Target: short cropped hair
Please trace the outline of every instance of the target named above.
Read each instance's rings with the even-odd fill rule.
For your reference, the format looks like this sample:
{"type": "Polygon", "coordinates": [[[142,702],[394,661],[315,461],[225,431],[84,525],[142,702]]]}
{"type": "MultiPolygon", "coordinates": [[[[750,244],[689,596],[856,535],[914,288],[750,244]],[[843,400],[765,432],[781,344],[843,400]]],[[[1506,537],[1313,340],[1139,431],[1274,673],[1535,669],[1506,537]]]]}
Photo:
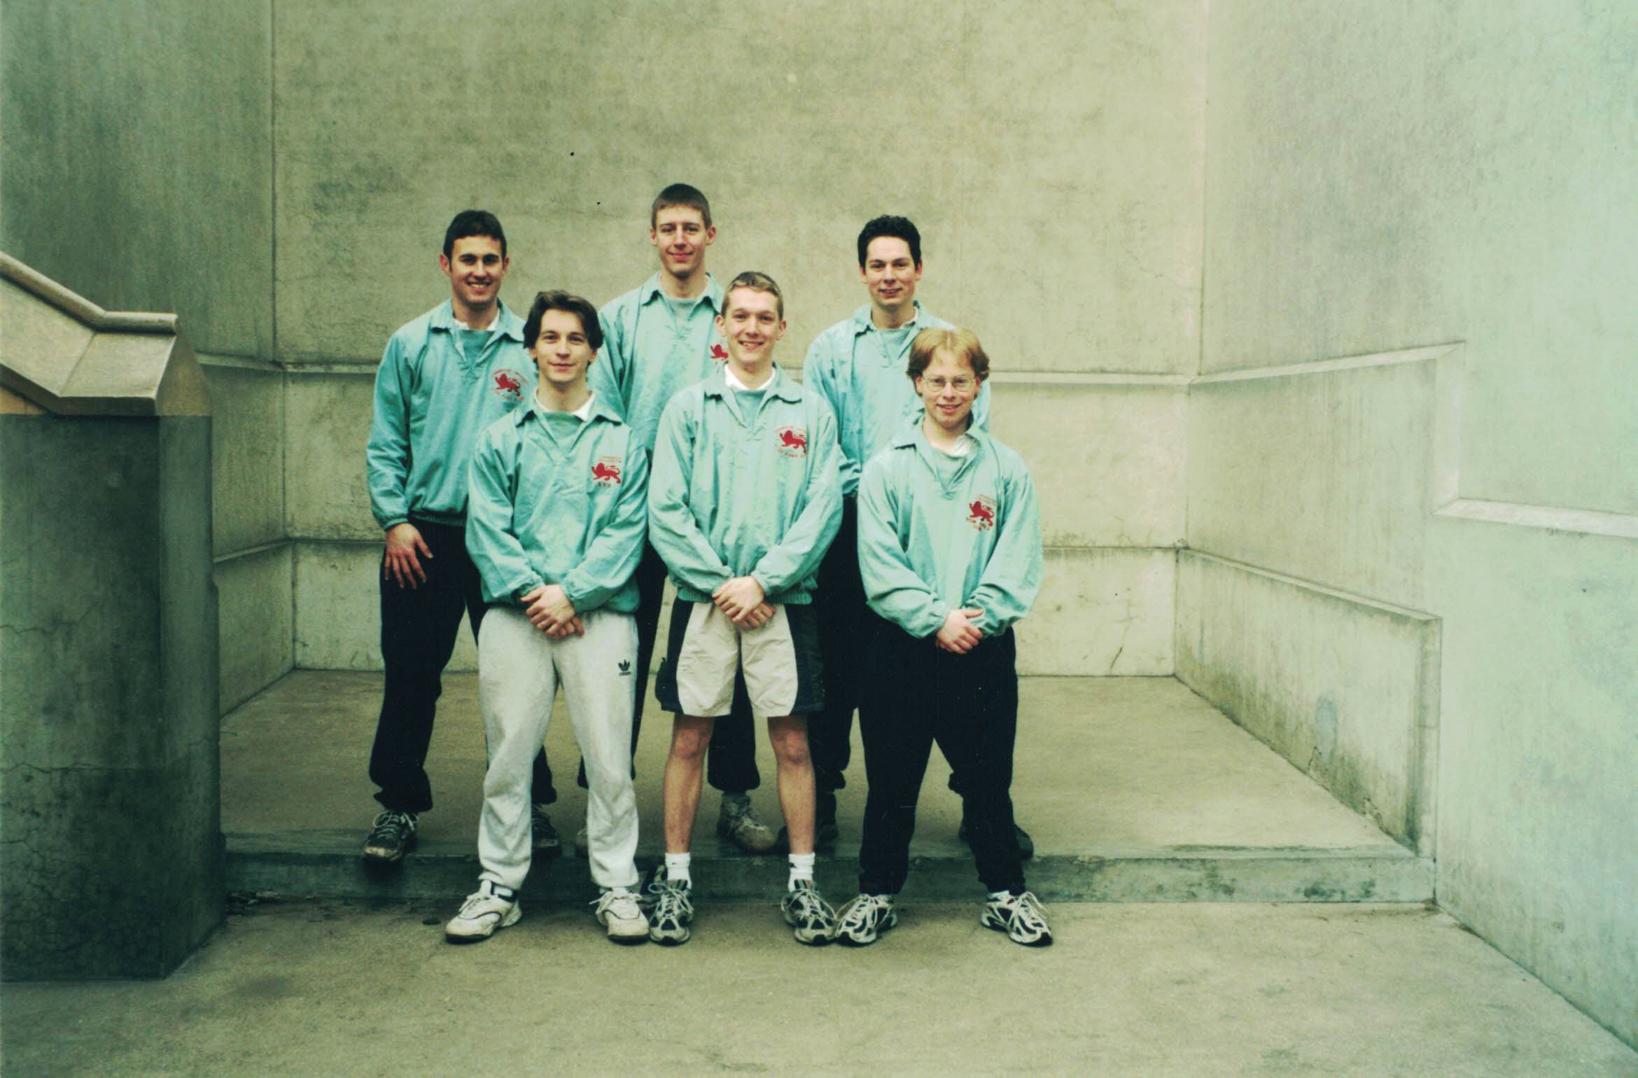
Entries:
{"type": "Polygon", "coordinates": [[[862,229],[857,240],[858,261],[861,269],[866,266],[868,246],[872,240],[883,237],[900,238],[908,244],[913,262],[918,267],[922,265],[921,239],[918,229],[907,217],[884,215],[871,219],[862,229]]]}
{"type": "Polygon", "coordinates": [[[500,244],[502,258],[506,257],[507,251],[506,237],[499,221],[494,214],[484,210],[468,209],[460,212],[454,217],[446,230],[442,251],[446,258],[452,255],[454,243],[457,239],[475,236],[487,236],[496,239],[500,244]]]}
{"type": "Polygon", "coordinates": [[[709,229],[712,224],[711,210],[706,196],[694,186],[683,183],[674,183],[663,188],[655,198],[651,207],[651,229],[657,225],[657,214],[660,209],[672,207],[684,207],[696,209],[701,213],[704,226],[709,229]]]}
{"type": "Polygon", "coordinates": [[[524,329],[524,340],[525,348],[532,351],[538,340],[545,313],[550,310],[558,310],[574,314],[580,319],[582,330],[591,349],[595,351],[600,349],[604,339],[601,325],[595,308],[587,299],[561,290],[537,292],[526,319],[524,329]]]}
{"type": "Polygon", "coordinates": [[[922,376],[937,352],[945,351],[957,358],[967,360],[980,383],[989,377],[989,359],[975,333],[967,329],[926,328],[920,331],[912,341],[906,373],[913,380],[922,376]]]}
{"type": "Polygon", "coordinates": [[[745,271],[735,276],[724,292],[724,314],[727,309],[727,296],[738,287],[769,293],[775,297],[779,318],[783,321],[785,316],[782,292],[773,277],[758,271],[745,271]]]}

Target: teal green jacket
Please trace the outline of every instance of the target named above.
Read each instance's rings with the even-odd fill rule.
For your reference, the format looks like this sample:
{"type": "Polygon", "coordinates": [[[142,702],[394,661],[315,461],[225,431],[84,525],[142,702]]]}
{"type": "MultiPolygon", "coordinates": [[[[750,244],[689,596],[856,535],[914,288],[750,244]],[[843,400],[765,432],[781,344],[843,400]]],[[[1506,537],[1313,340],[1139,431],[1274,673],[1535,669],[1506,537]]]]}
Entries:
{"type": "Polygon", "coordinates": [[[919,421],[903,425],[888,447],[867,463],[858,493],[858,552],[861,575],[870,608],[918,639],[937,632],[951,608],[975,607],[985,611],[977,626],[987,636],[998,635],[1027,613],[1039,590],[1044,566],[1036,491],[1019,454],[974,427],[968,432],[977,444],[953,469],[939,469],[939,451],[929,445],[919,421]]]}
{"type": "Polygon", "coordinates": [[[489,602],[515,602],[520,593],[544,584],[560,585],[579,614],[603,607],[619,613],[634,613],[639,599],[633,575],[642,552],[646,523],[647,455],[614,410],[596,398],[585,421],[567,413],[545,414],[529,405],[489,426],[479,438],[471,460],[466,546],[481,576],[484,599],[489,602]]]}
{"type": "Polygon", "coordinates": [[[827,404],[777,368],[756,415],[745,415],[721,368],[706,380],[680,391],[663,412],[655,445],[649,499],[649,539],[667,565],[681,600],[707,603],[715,589],[732,577],[750,575],[759,582],[770,605],[810,603],[816,571],[841,522],[841,503],[835,421],[827,404]]]}
{"type": "MultiPolygon", "coordinates": [[[[913,329],[896,349],[888,347],[884,334],[872,324],[869,304],[858,309],[852,317],[829,327],[813,340],[804,362],[803,381],[823,396],[837,416],[842,457],[842,493],[855,494],[865,462],[890,443],[908,416],[924,414],[924,407],[906,373],[911,341],[918,330],[929,328],[953,328],[951,324],[923,310],[917,301],[913,329]]],[[[987,382],[982,384],[973,412],[973,426],[988,429],[990,390],[987,382]]]]}
{"type": "Polygon", "coordinates": [[[706,378],[727,359],[726,347],[714,324],[723,305],[723,292],[712,277],[686,316],[674,318],[656,274],[638,288],[606,304],[599,313],[605,340],[587,378],[594,393],[617,409],[645,448],[653,448],[662,412],[677,391],[706,378]]]}
{"type": "Polygon", "coordinates": [[[468,467],[472,444],[491,422],[532,399],[536,381],[534,364],[522,344],[523,322],[502,303],[479,354],[469,357],[462,352],[450,301],[402,327],[390,337],[376,375],[372,423],[366,449],[366,473],[372,513],[383,531],[413,516],[459,526],[466,512],[468,467]]]}

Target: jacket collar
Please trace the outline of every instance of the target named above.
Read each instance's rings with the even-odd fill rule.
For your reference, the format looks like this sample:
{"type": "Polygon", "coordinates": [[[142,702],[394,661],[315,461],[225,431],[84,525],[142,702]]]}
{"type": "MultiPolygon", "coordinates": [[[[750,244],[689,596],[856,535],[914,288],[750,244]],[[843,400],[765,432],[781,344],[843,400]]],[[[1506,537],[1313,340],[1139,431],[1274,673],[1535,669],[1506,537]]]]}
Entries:
{"type": "MultiPolygon", "coordinates": [[[[908,417],[891,439],[889,444],[893,449],[912,448],[921,445],[931,448],[923,429],[924,410],[919,410],[913,415],[908,417]]],[[[990,436],[975,424],[970,423],[965,434],[973,439],[979,452],[987,450],[990,436]]]]}
{"type": "MultiPolygon", "coordinates": [[[[639,288],[638,305],[645,305],[656,298],[664,295],[660,285],[660,276],[657,271],[639,288]]],[[[708,299],[714,312],[722,313],[724,292],[708,271],[707,276],[707,288],[701,297],[696,298],[696,302],[701,298],[708,299]]]]}
{"type": "MultiPolygon", "coordinates": [[[[772,381],[767,390],[770,395],[787,402],[796,403],[802,401],[802,391],[801,384],[790,378],[775,363],[772,381]]],[[[727,363],[721,363],[703,383],[705,396],[721,398],[725,397],[729,389],[726,379],[727,363]]]]}
{"type": "MultiPolygon", "coordinates": [[[[871,317],[871,304],[865,304],[856,310],[852,318],[853,335],[858,336],[870,331],[884,332],[874,326],[871,317]]],[[[917,325],[922,319],[924,313],[920,300],[912,300],[916,314],[911,321],[898,328],[902,329],[917,325]]]]}
{"type": "MultiPolygon", "coordinates": [[[[616,422],[622,421],[620,415],[600,396],[594,393],[592,399],[586,422],[589,424],[599,419],[616,422]]],[[[519,427],[536,415],[535,401],[532,392],[530,398],[520,406],[514,408],[510,415],[513,425],[519,427]]]]}
{"type": "MultiPolygon", "coordinates": [[[[490,327],[491,331],[498,331],[504,336],[521,344],[523,339],[523,320],[508,308],[503,301],[497,300],[498,308],[496,318],[490,327]]],[[[456,328],[464,328],[463,324],[454,320],[452,300],[446,300],[433,310],[429,325],[429,329],[453,332],[456,328]]]]}

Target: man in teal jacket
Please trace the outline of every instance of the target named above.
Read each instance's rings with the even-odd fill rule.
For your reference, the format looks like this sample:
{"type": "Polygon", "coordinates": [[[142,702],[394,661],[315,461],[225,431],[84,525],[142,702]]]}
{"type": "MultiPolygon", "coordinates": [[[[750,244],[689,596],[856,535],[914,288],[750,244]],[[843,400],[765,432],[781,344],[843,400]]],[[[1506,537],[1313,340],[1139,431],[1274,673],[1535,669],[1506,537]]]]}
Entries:
{"type": "MultiPolygon", "coordinates": [[[[451,655],[464,610],[476,635],[484,611],[478,575],[467,554],[464,538],[469,450],[485,426],[528,401],[536,381],[522,342],[522,321],[499,301],[499,290],[509,265],[501,222],[484,210],[458,213],[446,230],[439,265],[450,281],[451,299],[397,330],[389,340],[376,376],[372,424],[366,451],[366,472],[372,512],[385,537],[379,590],[385,689],[368,770],[382,807],[365,841],[364,858],[379,863],[396,863],[415,845],[419,815],[432,807],[431,785],[424,768],[443,671],[451,655]]],[[[550,801],[551,778],[542,755],[535,756],[534,796],[550,801]]]]}
{"type": "Polygon", "coordinates": [[[972,409],[990,365],[976,336],[965,330],[926,329],[914,338],[908,368],[925,408],[920,422],[911,421],[867,464],[859,489],[858,557],[869,606],[884,620],[868,652],[869,669],[860,718],[869,788],[860,855],[860,894],[841,910],[837,939],[867,945],[897,921],[893,901],[905,882],[916,806],[931,747],[935,741],[962,781],[972,850],[988,896],[980,922],[1027,946],[1049,945],[1052,937],[1040,904],[1026,888],[1009,799],[1018,696],[1012,624],[1027,613],[1040,587],[1043,558],[1036,495],[1020,456],[972,424],[972,409]]]}
{"type": "Polygon", "coordinates": [[[482,939],[520,918],[517,893],[531,867],[529,762],[543,742],[559,681],[589,775],[588,852],[592,877],[602,890],[594,911],[612,939],[631,943],[646,940],[648,927],[637,901],[635,855],[639,822],[628,753],[635,680],[637,591],[632,578],[646,534],[647,455],[613,410],[589,391],[585,374],[603,340],[595,310],[588,301],[561,291],[538,294],[522,331],[537,366],[538,386],[529,404],[487,427],[473,451],[466,541],[489,605],[479,636],[479,703],[484,721],[488,761],[478,847],[482,869],[479,886],[445,928],[452,941],[482,939]]]}
{"type": "Polygon", "coordinates": [[[826,404],[777,369],[772,354],[786,327],[781,293],[770,276],[749,271],[733,279],[717,326],[728,342],[729,362],[708,379],[676,394],[662,415],[656,440],[650,495],[650,536],[677,588],[666,652],[656,687],[661,704],[676,717],[664,778],[665,862],[649,933],[661,943],[684,943],[692,916],[690,845],[700,792],[702,759],[716,719],[729,713],[736,675],[742,672],[753,713],[766,720],[777,764],[779,798],[789,836],[790,870],[781,912],[802,944],[828,943],[835,915],[813,886],[814,781],[804,718],[823,704],[818,644],[811,604],[815,573],[840,519],[839,475],[834,417],[826,404]]]}
{"type": "MultiPolygon", "coordinates": [[[[920,231],[910,219],[886,214],[869,220],[861,229],[856,243],[859,272],[870,302],[817,336],[810,347],[804,366],[804,383],[825,398],[836,414],[842,455],[843,516],[841,526],[820,570],[818,597],[826,678],[826,710],[810,718],[809,733],[818,787],[816,834],[822,847],[837,836],[835,791],[845,786],[844,772],[849,763],[853,711],[857,708],[865,658],[862,648],[874,630],[860,580],[857,552],[857,489],[864,464],[899,434],[908,418],[923,416],[923,405],[905,371],[912,341],[922,329],[952,327],[923,308],[915,296],[924,271],[920,231]]],[[[972,411],[973,427],[987,431],[991,397],[988,385],[981,383],[972,411]]],[[[1024,858],[1033,855],[1032,839],[1020,826],[1014,832],[1024,858]]],[[[960,790],[960,776],[952,772],[950,788],[960,790]]],[[[964,813],[961,836],[967,838],[970,830],[964,813]]]]}
{"type": "MultiPolygon", "coordinates": [[[[706,253],[717,235],[708,200],[697,188],[681,183],[664,187],[651,204],[650,241],[658,253],[659,269],[642,286],[611,301],[600,312],[606,344],[589,378],[599,397],[619,410],[644,447],[652,451],[662,411],[678,391],[701,380],[722,366],[728,354],[716,322],[722,307],[722,291],[706,270],[706,253]]],[[[756,816],[747,793],[760,784],[750,712],[742,684],[736,687],[733,711],[719,725],[708,753],[708,781],[723,794],[716,830],[748,853],[763,854],[774,848],[774,833],[756,816]]],[[[639,695],[633,729],[633,754],[643,714],[647,680],[663,597],[666,566],[652,546],[646,546],[636,577],[640,599],[637,614],[639,695]]]]}

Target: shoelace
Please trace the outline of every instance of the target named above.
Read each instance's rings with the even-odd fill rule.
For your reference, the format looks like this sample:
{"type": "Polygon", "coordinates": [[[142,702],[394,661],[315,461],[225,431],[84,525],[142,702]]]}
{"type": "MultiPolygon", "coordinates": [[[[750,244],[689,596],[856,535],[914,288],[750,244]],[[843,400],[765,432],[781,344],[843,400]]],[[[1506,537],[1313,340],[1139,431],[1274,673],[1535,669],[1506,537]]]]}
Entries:
{"type": "Polygon", "coordinates": [[[480,889],[467,897],[460,911],[460,916],[465,916],[488,899],[495,898],[504,901],[512,901],[494,893],[493,890],[480,889]]]}
{"type": "Polygon", "coordinates": [[[810,888],[798,888],[791,893],[795,896],[793,904],[801,916],[808,917],[821,917],[825,915],[825,905],[815,890],[810,888]]]}
{"type": "Polygon", "coordinates": [[[378,837],[384,837],[392,831],[404,831],[412,834],[415,829],[415,825],[408,813],[389,810],[381,813],[373,824],[369,837],[372,840],[378,837]]]}
{"type": "Polygon", "coordinates": [[[631,903],[630,913],[636,916],[641,916],[641,911],[636,894],[628,892],[623,894],[611,890],[604,893],[588,904],[593,907],[596,914],[602,914],[623,899],[631,903]]]}
{"type": "Polygon", "coordinates": [[[659,891],[656,897],[656,918],[677,917],[690,901],[683,889],[664,884],[659,891]]]}
{"type": "Polygon", "coordinates": [[[890,906],[873,896],[867,896],[861,901],[856,901],[848,910],[843,923],[851,927],[864,928],[883,917],[890,906]]]}
{"type": "Polygon", "coordinates": [[[1044,910],[1032,892],[1027,891],[1017,896],[1012,906],[1014,917],[1020,920],[1031,930],[1044,931],[1048,929],[1044,916],[1044,910]]]}

